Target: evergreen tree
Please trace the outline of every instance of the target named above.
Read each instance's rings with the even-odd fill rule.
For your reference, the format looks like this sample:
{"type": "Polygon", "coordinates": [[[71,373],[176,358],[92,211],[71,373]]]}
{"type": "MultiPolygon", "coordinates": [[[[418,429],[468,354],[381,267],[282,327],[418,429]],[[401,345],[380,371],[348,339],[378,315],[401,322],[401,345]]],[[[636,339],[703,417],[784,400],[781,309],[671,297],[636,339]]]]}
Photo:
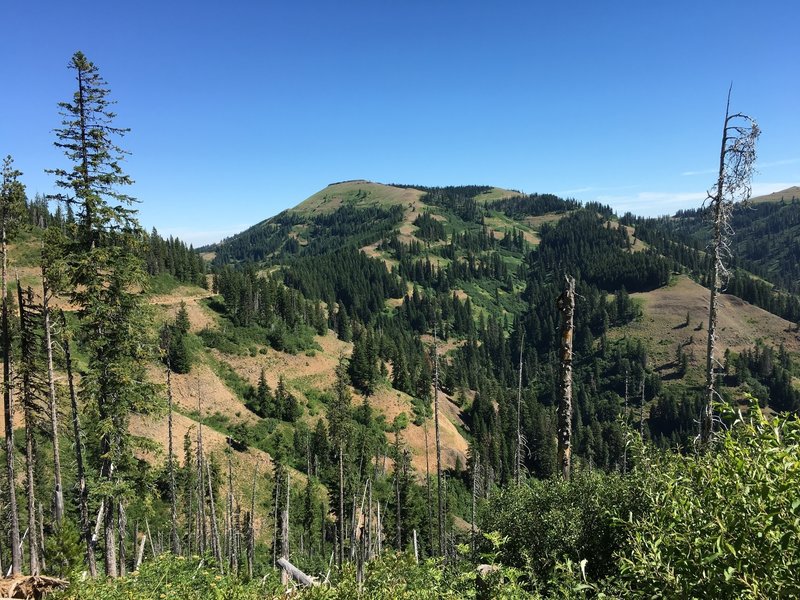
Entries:
{"type": "Polygon", "coordinates": [[[106,575],[117,576],[115,522],[116,508],[128,489],[125,480],[134,465],[128,423],[130,413],[153,403],[153,388],[145,384],[144,361],[149,347],[139,291],[145,284],[141,247],[142,233],[131,205],[134,200],[119,189],[133,182],[119,165],[125,153],[114,141],[129,131],[114,126],[108,87],[96,67],[82,52],[75,52],[68,67],[75,72],[77,87],[71,102],[61,102],[62,128],[56,130],[56,147],[63,150],[72,167],[52,170],[58,186],[65,191],[58,197],[69,205],[77,206],[76,223],[69,227],[61,249],[71,302],[77,307],[88,367],[80,382],[88,412],[93,421],[90,427],[90,455],[95,458],[100,474],[98,494],[104,505],[105,559],[106,575]]]}
{"type": "Polygon", "coordinates": [[[351,397],[345,359],[342,357],[337,366],[333,394],[328,406],[327,417],[331,445],[337,453],[339,473],[338,490],[335,499],[337,521],[339,552],[337,560],[340,565],[344,562],[344,523],[345,519],[344,508],[344,455],[351,428],[351,397]]]}
{"type": "Polygon", "coordinates": [[[2,187],[0,191],[0,249],[2,253],[2,285],[0,290],[2,306],[3,395],[6,465],[6,480],[9,492],[9,539],[12,559],[11,570],[12,575],[20,573],[22,558],[21,553],[18,514],[15,494],[16,484],[14,460],[14,447],[12,375],[11,365],[12,361],[7,281],[8,242],[19,225],[25,209],[25,194],[24,187],[18,179],[22,173],[14,168],[12,156],[8,156],[3,160],[2,177],[2,187]]]}

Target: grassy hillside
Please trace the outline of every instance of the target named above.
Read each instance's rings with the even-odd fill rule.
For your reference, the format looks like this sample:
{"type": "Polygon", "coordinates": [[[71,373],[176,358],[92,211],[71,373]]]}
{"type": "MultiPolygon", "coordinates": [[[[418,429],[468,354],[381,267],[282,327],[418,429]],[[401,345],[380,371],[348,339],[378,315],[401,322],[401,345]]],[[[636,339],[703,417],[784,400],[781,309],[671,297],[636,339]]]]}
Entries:
{"type": "Polygon", "coordinates": [[[800,198],[800,186],[793,186],[782,190],[760,196],[755,197],[751,199],[751,203],[774,202],[779,202],[783,201],[788,203],[800,198]]]}
{"type": "Polygon", "coordinates": [[[289,211],[294,214],[311,215],[329,213],[343,206],[352,206],[361,208],[372,207],[386,207],[396,205],[406,207],[418,200],[424,192],[413,188],[402,188],[370,182],[365,180],[357,180],[332,184],[309,197],[289,211]]]}

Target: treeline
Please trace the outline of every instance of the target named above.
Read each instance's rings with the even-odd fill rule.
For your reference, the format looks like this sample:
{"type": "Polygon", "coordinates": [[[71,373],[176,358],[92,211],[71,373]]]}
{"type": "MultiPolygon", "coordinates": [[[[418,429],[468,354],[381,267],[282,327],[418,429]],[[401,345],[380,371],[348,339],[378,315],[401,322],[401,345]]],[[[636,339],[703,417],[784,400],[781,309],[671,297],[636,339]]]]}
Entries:
{"type": "Polygon", "coordinates": [[[671,263],[655,252],[647,251],[632,252],[634,244],[631,240],[626,228],[620,224],[615,224],[589,210],[581,210],[569,215],[558,221],[555,225],[545,224],[540,231],[541,241],[535,256],[548,270],[569,271],[606,290],[611,291],[624,287],[629,291],[647,291],[665,285],[668,281],[671,270],[671,263]]]}
{"type": "Polygon", "coordinates": [[[421,198],[421,202],[440,207],[457,216],[462,220],[468,223],[480,223],[484,213],[484,208],[475,200],[475,196],[492,190],[492,186],[454,186],[427,188],[426,194],[421,198]]]}
{"type": "MultiPolygon", "coordinates": [[[[147,273],[152,276],[167,274],[182,282],[207,288],[207,262],[189,245],[175,237],[162,238],[154,228],[149,234],[140,229],[137,233],[143,242],[138,250],[145,262],[147,273]]],[[[71,203],[57,202],[55,211],[50,211],[50,205],[53,200],[38,194],[32,199],[25,199],[26,221],[27,225],[40,230],[52,228],[62,231],[74,226],[76,222],[71,203]],[[62,204],[66,205],[67,211],[62,210],[62,204]]]]}
{"type": "Polygon", "coordinates": [[[562,213],[580,208],[580,203],[572,199],[564,199],[552,194],[535,194],[515,196],[494,201],[488,204],[486,208],[499,211],[514,219],[522,220],[526,217],[543,215],[550,213],[562,213]]]}
{"type": "Polygon", "coordinates": [[[237,263],[264,262],[274,263],[281,259],[290,259],[294,256],[319,256],[346,246],[359,247],[376,242],[389,235],[403,217],[403,207],[398,205],[387,208],[379,207],[359,208],[348,203],[329,213],[309,216],[286,210],[273,218],[258,224],[220,243],[206,248],[217,253],[213,262],[217,266],[237,263]]]}
{"type": "MultiPolygon", "coordinates": [[[[769,270],[760,262],[740,259],[736,253],[732,258],[729,275],[723,283],[722,290],[794,323],[800,322],[800,298],[794,293],[785,291],[794,289],[793,275],[796,265],[793,251],[796,241],[793,234],[786,236],[780,234],[781,250],[770,256],[779,256],[780,271],[789,274],[788,278],[769,270]],[[745,272],[745,268],[768,281],[760,279],[745,272]]],[[[637,237],[646,242],[659,252],[674,261],[673,268],[685,271],[702,285],[706,286],[710,267],[710,256],[702,250],[704,243],[699,235],[688,233],[693,230],[702,231],[705,222],[700,211],[681,211],[680,217],[692,225],[679,226],[674,223],[675,219],[644,219],[626,215],[624,222],[635,225],[637,237]]],[[[750,230],[745,226],[732,239],[732,247],[758,245],[761,238],[750,236],[750,230]]],[[[800,205],[793,203],[784,207],[790,214],[796,210],[800,215],[800,205]]],[[[754,206],[773,206],[772,212],[780,213],[780,206],[765,203],[754,206]]],[[[734,207],[734,216],[751,209],[734,207]]],[[[769,218],[770,223],[777,228],[779,221],[769,218]]],[[[792,225],[786,231],[793,231],[792,225]]]]}
{"type": "Polygon", "coordinates": [[[355,247],[345,247],[320,256],[299,258],[290,262],[283,270],[284,281],[288,286],[298,289],[306,298],[322,300],[329,307],[336,305],[344,308],[349,315],[365,323],[369,322],[372,316],[383,311],[386,299],[402,297],[405,291],[405,284],[396,273],[388,271],[384,262],[367,256],[355,247]]]}
{"type": "MultiPolygon", "coordinates": [[[[323,336],[327,329],[326,314],[319,301],[307,300],[299,291],[286,287],[276,276],[260,276],[253,265],[240,270],[227,266],[217,270],[213,276],[213,291],[221,295],[224,301],[224,312],[231,320],[235,327],[252,330],[241,334],[234,331],[226,333],[234,344],[237,337],[245,337],[268,344],[279,351],[296,352],[310,347],[312,332],[323,336]],[[253,326],[261,329],[253,330],[253,326]]],[[[201,334],[206,343],[214,347],[224,348],[226,334],[213,330],[205,330],[201,334]]]]}
{"type": "Polygon", "coordinates": [[[753,348],[745,350],[737,355],[726,356],[725,368],[734,385],[747,385],[753,397],[758,399],[762,406],[768,406],[775,411],[797,413],[800,409],[800,393],[793,380],[798,374],[797,366],[782,344],[778,349],[762,344],[756,344],[753,348]]]}
{"type": "Polygon", "coordinates": [[[145,248],[144,257],[147,273],[153,277],[167,272],[179,281],[205,288],[208,286],[206,261],[197,253],[191,245],[187,246],[184,242],[171,236],[167,239],[162,238],[154,228],[151,233],[144,235],[145,248]]]}
{"type": "MultiPolygon", "coordinates": [[[[783,290],[796,293],[800,290],[800,221],[800,199],[787,199],[776,202],[766,202],[734,206],[731,214],[730,225],[734,233],[730,241],[732,264],[751,272],[773,283],[783,290]]],[[[647,219],[635,219],[638,233],[641,226],[642,238],[648,241],[657,235],[678,241],[690,247],[701,249],[706,248],[711,234],[706,210],[697,209],[680,211],[673,218],[647,219]]]]}

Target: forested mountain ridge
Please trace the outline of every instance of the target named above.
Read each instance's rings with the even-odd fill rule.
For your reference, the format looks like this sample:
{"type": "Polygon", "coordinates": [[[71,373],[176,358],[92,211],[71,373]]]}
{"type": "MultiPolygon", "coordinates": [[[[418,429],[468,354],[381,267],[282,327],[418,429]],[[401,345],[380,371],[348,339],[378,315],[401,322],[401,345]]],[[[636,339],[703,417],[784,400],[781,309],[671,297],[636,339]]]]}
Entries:
{"type": "MultiPolygon", "coordinates": [[[[591,405],[606,392],[623,402],[626,373],[631,389],[647,379],[645,402],[657,407],[663,385],[669,397],[700,386],[702,334],[684,335],[683,327],[699,328],[690,312],[701,313],[689,296],[702,294],[702,288],[693,289],[675,274],[697,275],[703,269],[703,253],[683,243],[683,237],[666,244],[651,234],[654,221],[627,216],[618,221],[608,206],[581,204],[546,194],[525,194],[484,186],[433,188],[377,184],[360,180],[331,185],[293,208],[215,246],[217,273],[232,273],[230,265],[259,264],[305,297],[320,301],[327,311],[329,327],[343,340],[357,339],[361,328],[369,336],[392,388],[412,394],[417,421],[423,417],[418,391],[426,379],[418,370],[420,347],[408,343],[420,338],[431,346],[435,326],[444,348],[440,388],[465,408],[465,423],[470,433],[498,426],[479,406],[488,389],[502,420],[503,403],[496,396],[513,392],[523,330],[523,388],[534,404],[532,415],[554,400],[558,317],[554,309],[562,273],[574,273],[587,292],[580,298],[588,321],[580,325],[577,336],[592,391],[583,401],[591,405]],[[691,262],[668,245],[696,250],[697,262],[691,262]],[[609,345],[622,345],[616,349],[616,368],[606,364],[609,345]],[[677,283],[662,301],[656,291],[677,283]],[[261,248],[258,241],[265,233],[270,242],[261,248]],[[653,329],[636,323],[664,323],[653,329]]],[[[798,350],[792,323],[762,311],[756,315],[733,299],[726,303],[726,331],[721,337],[721,350],[743,351],[741,334],[755,318],[765,322],[760,334],[747,338],[750,342],[798,350]]],[[[611,418],[580,451],[603,456],[606,466],[613,464],[607,445],[614,427],[611,418]]],[[[796,297],[787,294],[784,304],[760,302],[762,307],[788,317],[796,297]]],[[[510,450],[496,448],[497,438],[484,447],[501,470],[510,450]]],[[[740,287],[757,285],[758,280],[743,271],[731,283],[740,287]]],[[[583,421],[587,427],[598,428],[597,409],[587,407],[583,421]]],[[[684,422],[680,439],[686,442],[690,433],[684,422]]],[[[369,394],[373,386],[369,382],[356,385],[369,394]]],[[[787,390],[790,406],[796,402],[796,393],[787,390]]],[[[686,217],[680,214],[668,222],[680,223],[686,217]]],[[[674,443],[674,424],[666,426],[674,443]]],[[[551,467],[537,466],[533,470],[544,473],[551,467]]],[[[533,438],[549,437],[540,430],[533,438]]]]}
{"type": "MultiPolygon", "coordinates": [[[[204,265],[180,242],[150,234],[147,255],[151,336],[172,335],[166,351],[172,362],[173,441],[189,445],[178,480],[193,486],[187,469],[200,422],[219,497],[229,493],[224,473],[228,459],[237,502],[254,490],[258,511],[272,511],[275,481],[292,474],[292,544],[312,544],[307,554],[293,559],[310,570],[321,562],[320,548],[333,545],[336,522],[319,516],[321,510],[336,512],[335,432],[329,428],[337,402],[337,381],[344,381],[350,398],[344,422],[350,434],[345,465],[347,498],[369,478],[383,482],[389,528],[401,523],[399,546],[409,545],[411,532],[427,530],[426,482],[434,479],[433,389],[437,378],[448,536],[463,536],[470,518],[468,487],[477,476],[482,496],[513,478],[515,408],[519,392],[525,471],[540,478],[554,475],[559,320],[556,303],[565,273],[577,276],[574,448],[578,465],[614,472],[624,468],[626,424],[660,446],[688,445],[695,434],[698,392],[702,387],[705,289],[688,278],[692,271],[679,254],[660,253],[658,242],[644,242],[635,221],[617,220],[608,206],[589,206],[548,195],[523,195],[481,186],[421,189],[392,186],[387,200],[378,184],[348,183],[355,201],[330,208],[331,190],[320,196],[329,202],[282,213],[293,229],[259,262],[253,249],[224,263],[220,244],[214,264],[204,265]],[[273,473],[253,489],[253,473],[273,473]]],[[[722,299],[721,347],[728,350],[724,393],[733,403],[749,391],[774,410],[797,410],[798,339],[791,323],[729,296],[722,299]]],[[[159,412],[132,416],[131,431],[145,441],[137,456],[153,467],[151,485],[163,487],[168,417],[159,412]]],[[[43,223],[35,215],[10,252],[12,269],[19,269],[24,285],[41,286],[36,264],[43,223]]],[[[156,531],[168,529],[166,499],[162,494],[145,514],[156,531]]],[[[155,360],[147,367],[150,381],[164,386],[164,365],[155,360]]],[[[259,547],[274,545],[272,522],[265,516],[259,547]]],[[[428,537],[421,535],[422,552],[434,552],[428,537]]]]}
{"type": "MultiPolygon", "coordinates": [[[[732,270],[745,269],[773,284],[777,290],[797,294],[800,290],[800,195],[797,188],[790,188],[766,196],[755,198],[745,204],[734,207],[730,223],[733,233],[730,248],[732,270]]],[[[660,251],[675,258],[685,267],[698,274],[702,272],[703,255],[710,236],[704,209],[678,211],[672,218],[644,219],[626,215],[622,221],[636,226],[641,238],[657,245],[660,251]]],[[[784,297],[776,300],[790,306],[768,306],[771,287],[749,284],[735,273],[730,288],[733,293],[794,321],[800,320],[800,306],[784,297]]]]}

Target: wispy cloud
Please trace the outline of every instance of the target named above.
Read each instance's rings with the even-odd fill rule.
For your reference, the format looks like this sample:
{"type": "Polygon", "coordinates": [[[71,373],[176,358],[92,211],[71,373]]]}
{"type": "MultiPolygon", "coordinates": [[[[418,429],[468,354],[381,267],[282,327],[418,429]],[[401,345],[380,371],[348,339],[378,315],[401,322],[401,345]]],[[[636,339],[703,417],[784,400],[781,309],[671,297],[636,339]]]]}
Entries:
{"type": "Polygon", "coordinates": [[[783,159],[774,161],[764,162],[756,162],[756,168],[759,169],[788,165],[800,163],[800,158],[790,158],[788,159],[783,159]]]}
{"type": "Polygon", "coordinates": [[[597,197],[597,201],[611,206],[617,213],[632,212],[637,215],[652,216],[670,214],[680,209],[695,205],[699,206],[706,197],[705,192],[682,192],[678,193],[647,191],[629,195],[601,195],[597,197]]]}
{"type": "Polygon", "coordinates": [[[704,169],[706,170],[686,171],[681,173],[681,176],[690,176],[705,175],[709,175],[717,172],[713,169],[704,169]]]}
{"type": "MultiPolygon", "coordinates": [[[[768,169],[774,167],[796,164],[800,163],[800,158],[789,158],[772,161],[764,162],[756,162],[756,169],[768,169]]],[[[691,170],[682,172],[680,176],[712,175],[718,173],[717,169],[703,169],[701,170],[691,170]]]]}
{"type": "Polygon", "coordinates": [[[795,186],[800,186],[799,180],[794,182],[755,182],[752,186],[752,196],[754,197],[771,194],[795,186]]]}
{"type": "MultiPolygon", "coordinates": [[[[635,214],[643,216],[655,216],[667,214],[672,214],[678,210],[689,208],[699,208],[707,198],[707,193],[703,191],[680,192],[643,191],[633,194],[605,194],[597,195],[594,200],[609,205],[619,214],[629,211],[635,214]]],[[[769,194],[795,186],[800,185],[798,182],[754,182],[752,186],[752,196],[755,197],[769,194]]]]}

